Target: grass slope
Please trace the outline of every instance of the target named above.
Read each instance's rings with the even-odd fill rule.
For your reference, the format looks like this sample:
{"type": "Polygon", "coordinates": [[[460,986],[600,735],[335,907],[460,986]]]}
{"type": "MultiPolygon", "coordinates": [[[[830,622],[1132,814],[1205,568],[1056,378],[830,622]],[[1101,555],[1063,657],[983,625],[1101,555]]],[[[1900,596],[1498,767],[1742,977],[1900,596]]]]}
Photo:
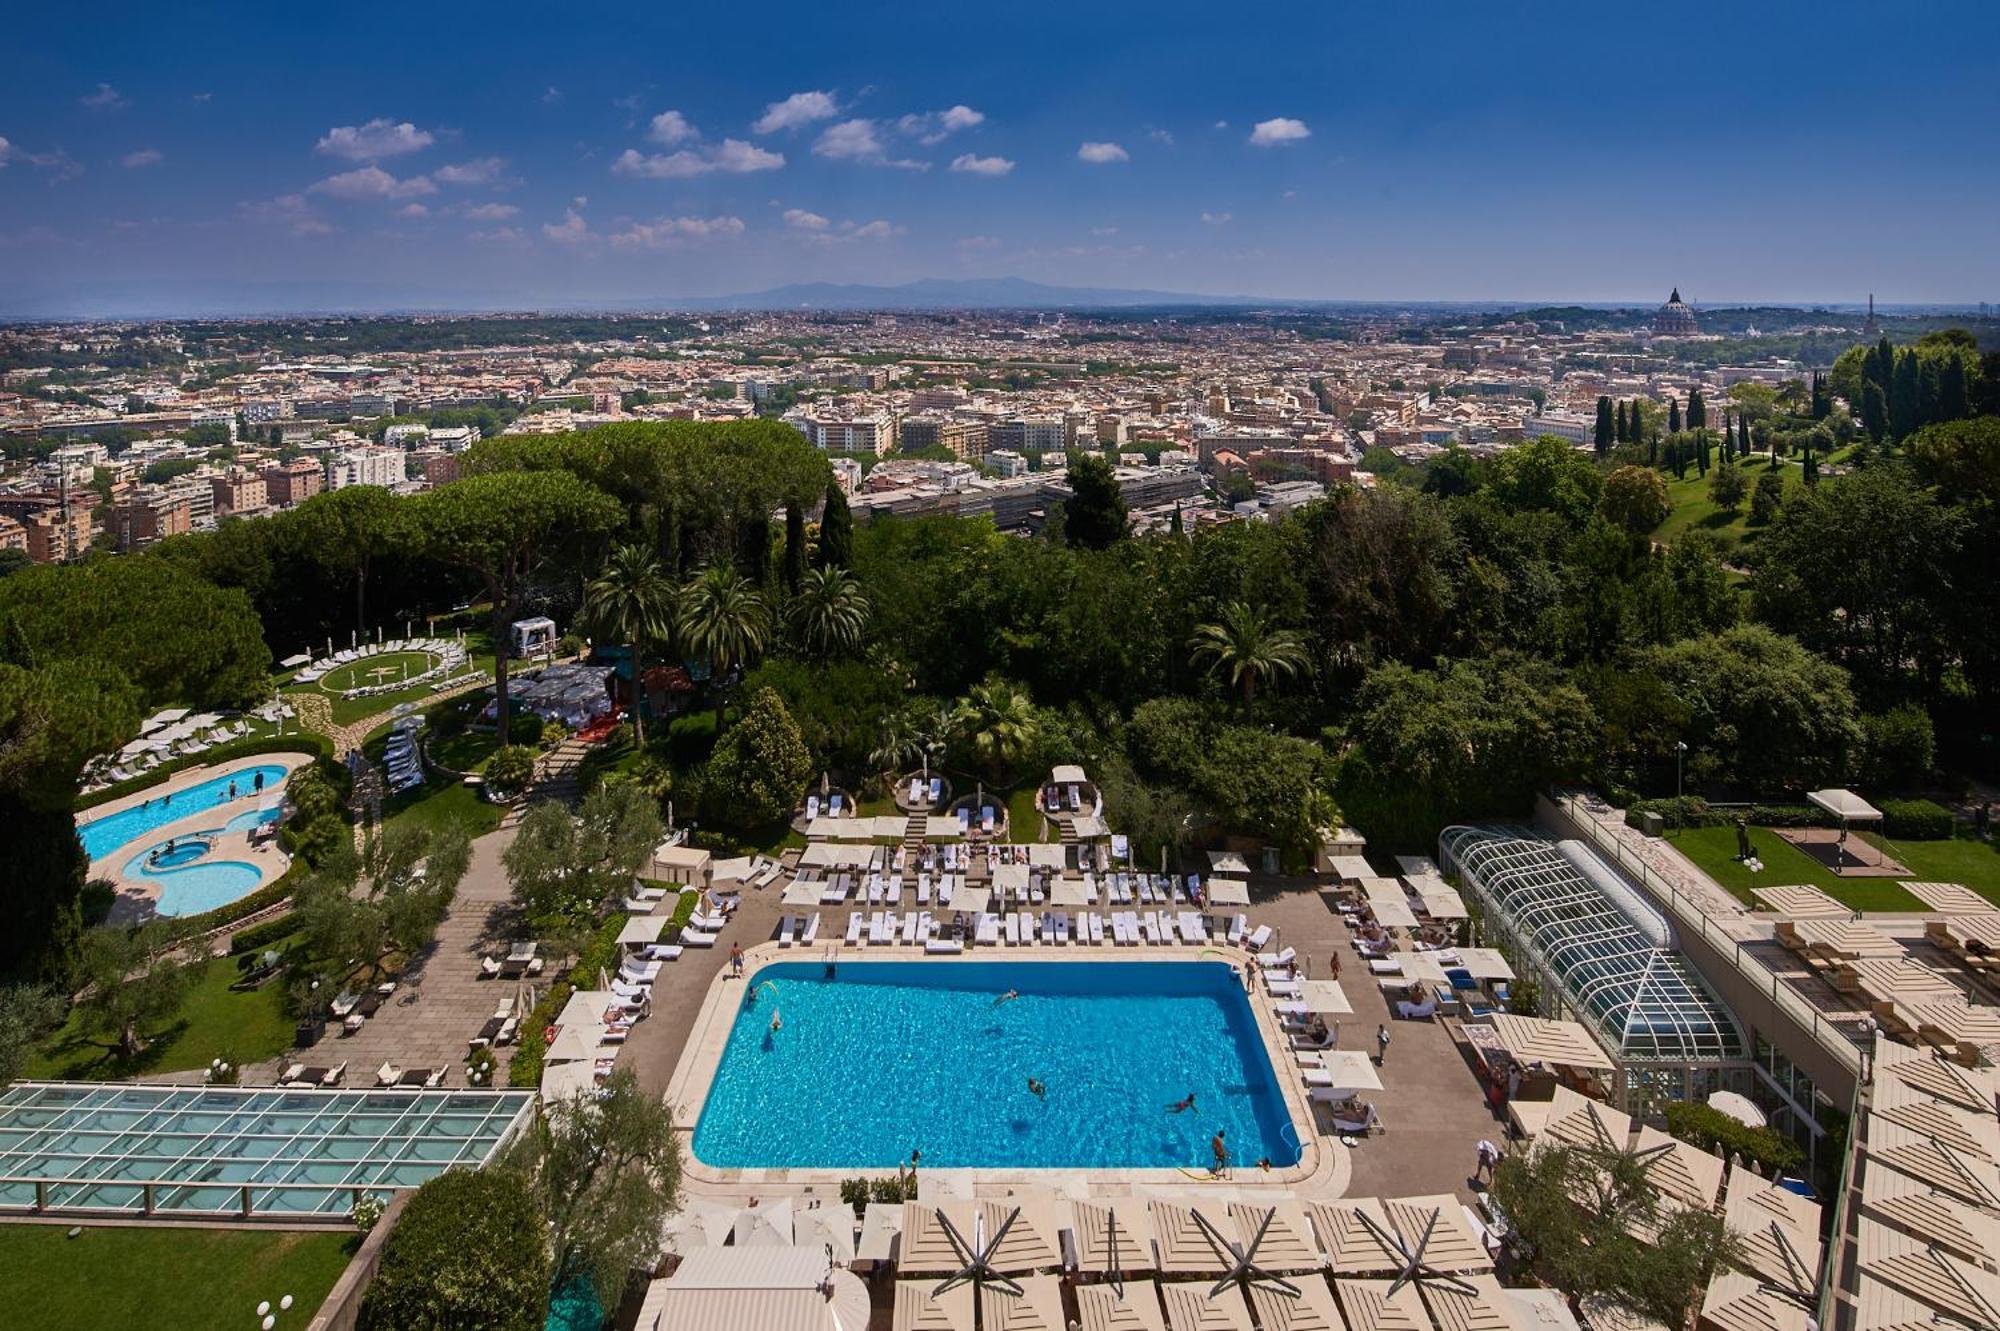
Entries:
{"type": "Polygon", "coordinates": [[[0,1270],[7,1271],[5,1324],[44,1331],[98,1331],[113,1327],[145,1327],[160,1331],[199,1331],[228,1326],[255,1327],[257,1304],[291,1294],[295,1306],[279,1318],[282,1325],[303,1326],[340,1276],[359,1240],[353,1233],[89,1226],[74,1240],[61,1225],[0,1225],[0,1270]]]}
{"type": "Polygon", "coordinates": [[[189,992],[175,1020],[132,1065],[117,1061],[110,1052],[85,1040],[77,1012],[36,1048],[23,1075],[31,1078],[95,1080],[197,1069],[226,1054],[245,1065],[274,1057],[290,1047],[295,1024],[285,1015],[283,985],[275,981],[257,990],[234,992],[228,987],[238,976],[235,957],[212,957],[203,976],[189,992]]]}
{"type": "MultiPolygon", "coordinates": [[[[1919,911],[1924,907],[1892,878],[1857,878],[1840,876],[1786,842],[1772,829],[1752,828],[1752,843],[1765,868],[1754,876],[1733,858],[1737,850],[1733,827],[1688,828],[1672,836],[1672,844],[1725,888],[1748,903],[1752,886],[1811,885],[1855,909],[1871,911],[1919,911]]],[[[1957,882],[2000,903],[2000,848],[1967,837],[1948,841],[1900,841],[1889,844],[1888,855],[1909,868],[1911,880],[1957,882]]],[[[1881,840],[1872,834],[1857,834],[1879,848],[1881,840]]]]}
{"type": "MultiPolygon", "coordinates": [[[[1734,556],[1756,541],[1759,531],[1748,524],[1750,503],[1747,497],[1733,516],[1720,510],[1709,498],[1708,479],[1690,467],[1686,478],[1678,481],[1667,475],[1668,492],[1672,507],[1667,517],[1653,533],[1654,540],[1669,545],[1690,530],[1705,531],[1716,539],[1726,557],[1734,556]]],[[[1787,495],[1803,484],[1801,468],[1794,462],[1781,463],[1787,495]]],[[[1745,477],[1753,489],[1757,481],[1768,469],[1763,455],[1754,455],[1744,468],[1745,477]]]]}

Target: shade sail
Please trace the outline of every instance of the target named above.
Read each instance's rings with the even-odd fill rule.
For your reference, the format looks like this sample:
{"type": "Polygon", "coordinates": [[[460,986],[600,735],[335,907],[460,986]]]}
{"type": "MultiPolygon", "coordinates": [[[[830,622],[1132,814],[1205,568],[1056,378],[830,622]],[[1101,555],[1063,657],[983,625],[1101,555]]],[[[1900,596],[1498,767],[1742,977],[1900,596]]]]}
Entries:
{"type": "Polygon", "coordinates": [[[1220,1208],[1155,1198],[1150,1204],[1150,1218],[1155,1236],[1159,1270],[1166,1273],[1222,1275],[1232,1264],[1225,1249],[1210,1234],[1230,1234],[1232,1227],[1226,1213],[1220,1208]],[[1196,1218],[1197,1210],[1208,1223],[1206,1229],[1196,1218]]]}
{"type": "Polygon", "coordinates": [[[1248,1285],[1248,1296],[1259,1326],[1265,1331],[1346,1331],[1346,1322],[1339,1312],[1330,1287],[1321,1275],[1311,1274],[1289,1280],[1289,1291],[1274,1282],[1254,1281],[1248,1285]]]}
{"type": "Polygon", "coordinates": [[[1062,1260],[1058,1239],[1059,1224],[1054,1203],[1044,1198],[981,1202],[979,1206],[981,1227],[979,1241],[994,1269],[1003,1272],[1019,1272],[1059,1266],[1062,1260]]]}
{"type": "Polygon", "coordinates": [[[1078,1285],[1075,1289],[1082,1331],[1166,1331],[1157,1284],[1150,1280],[1122,1282],[1122,1286],[1107,1283],[1078,1285]]]}
{"type": "Polygon", "coordinates": [[[1327,1253],[1330,1267],[1336,1274],[1364,1274],[1397,1272],[1403,1268],[1403,1259],[1389,1240],[1396,1233],[1379,1198],[1365,1197],[1308,1203],[1307,1210],[1323,1250],[1327,1253]]]}
{"type": "Polygon", "coordinates": [[[1006,1284],[992,1282],[981,1284],[978,1297],[982,1324],[986,1331],[1066,1331],[1060,1283],[1054,1275],[1027,1275],[1015,1278],[1010,1289],[1006,1284]]]}
{"type": "Polygon", "coordinates": [[[1071,1229],[1078,1269],[1097,1273],[1154,1269],[1153,1232],[1146,1203],[1138,1199],[1071,1202],[1071,1229]]]}
{"type": "Polygon", "coordinates": [[[1248,906],[1250,902],[1248,884],[1240,879],[1213,877],[1206,883],[1207,902],[1213,906],[1248,906]]]}
{"type": "Polygon", "coordinates": [[[894,1331],[975,1331],[974,1292],[970,1283],[961,1283],[939,1292],[939,1281],[921,1279],[897,1281],[892,1326],[894,1331]]]}
{"type": "Polygon", "coordinates": [[[1467,1220],[1463,1206],[1456,1197],[1441,1194],[1384,1200],[1383,1206],[1395,1230],[1413,1258],[1420,1253],[1424,1263],[1442,1272],[1491,1271],[1494,1260],[1467,1220]]]}
{"type": "Polygon", "coordinates": [[[1995,903],[1959,884],[1944,882],[1920,881],[1903,881],[1900,885],[1923,903],[1931,912],[1959,915],[1979,915],[1995,911],[1995,903]]]}
{"type": "Polygon", "coordinates": [[[1845,822],[1864,821],[1878,821],[1883,817],[1880,811],[1852,791],[1844,789],[1827,789],[1808,793],[1808,801],[1845,822]]]}
{"type": "Polygon", "coordinates": [[[1209,1281],[1187,1283],[1167,1283],[1160,1286],[1171,1331],[1253,1331],[1248,1308],[1241,1291],[1232,1283],[1217,1290],[1209,1281]]]}
{"type": "Polygon", "coordinates": [[[968,1264],[976,1237],[976,1206],[968,1202],[927,1203],[904,1202],[900,1245],[897,1259],[899,1272],[947,1275],[960,1271],[968,1264]]]}
{"type": "Polygon", "coordinates": [[[1523,1062],[1558,1064],[1592,1070],[1611,1071],[1616,1065],[1598,1046],[1587,1029],[1579,1023],[1506,1013],[1495,1013],[1493,1024],[1502,1046],[1523,1062]]]}
{"type": "Polygon", "coordinates": [[[1326,1264],[1304,1211],[1296,1201],[1280,1200],[1269,1202],[1237,1202],[1230,1205],[1228,1213],[1235,1226],[1234,1238],[1258,1268],[1268,1272],[1300,1272],[1320,1269],[1326,1264]]]}
{"type": "Polygon", "coordinates": [[[1348,1324],[1352,1331],[1433,1331],[1431,1319],[1414,1282],[1397,1285],[1385,1279],[1335,1279],[1334,1285],[1348,1324]]]}

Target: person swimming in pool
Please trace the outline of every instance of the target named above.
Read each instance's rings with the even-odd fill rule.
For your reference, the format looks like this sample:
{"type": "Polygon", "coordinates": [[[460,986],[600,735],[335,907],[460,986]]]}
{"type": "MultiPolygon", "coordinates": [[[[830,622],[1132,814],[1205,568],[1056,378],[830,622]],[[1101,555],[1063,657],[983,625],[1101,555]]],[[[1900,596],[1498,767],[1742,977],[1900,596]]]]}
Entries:
{"type": "Polygon", "coordinates": [[[769,1029],[771,1033],[777,1033],[782,1029],[781,1014],[774,1011],[774,1015],[771,1023],[769,1029]]]}
{"type": "Polygon", "coordinates": [[[1019,992],[1015,989],[1010,989],[994,1000],[994,1006],[998,1006],[1005,1003],[1019,998],[1019,992]]]}
{"type": "Polygon", "coordinates": [[[1185,1098],[1168,1107],[1167,1112],[1179,1114],[1195,1109],[1196,1095],[1191,1091],[1185,1098]]]}
{"type": "Polygon", "coordinates": [[[265,777],[262,771],[259,771],[254,774],[253,789],[256,792],[261,792],[265,783],[265,777]]]}
{"type": "Polygon", "coordinates": [[[1044,1083],[1031,1076],[1027,1079],[1029,1092],[1038,1098],[1045,1101],[1046,1095],[1046,1087],[1044,1083]]]}

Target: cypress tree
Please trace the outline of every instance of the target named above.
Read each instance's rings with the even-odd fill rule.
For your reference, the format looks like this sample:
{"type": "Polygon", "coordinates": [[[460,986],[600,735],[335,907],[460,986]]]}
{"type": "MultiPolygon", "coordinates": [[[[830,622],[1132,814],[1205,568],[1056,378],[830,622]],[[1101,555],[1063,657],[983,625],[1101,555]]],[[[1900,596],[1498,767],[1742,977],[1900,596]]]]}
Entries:
{"type": "Polygon", "coordinates": [[[1691,391],[1686,414],[1686,427],[1692,431],[1700,431],[1706,428],[1706,410],[1705,403],[1701,390],[1697,387],[1691,391]]]}
{"type": "Polygon", "coordinates": [[[1697,444],[1697,474],[1703,477],[1707,475],[1710,466],[1711,450],[1710,437],[1704,429],[1696,432],[1697,444]]]}
{"type": "Polygon", "coordinates": [[[1940,372],[1938,405],[1938,419],[1947,421],[1961,419],[1971,414],[1969,383],[1963,358],[1955,349],[1944,361],[1940,372]]]}
{"type": "Polygon", "coordinates": [[[1596,415],[1594,433],[1594,444],[1596,452],[1601,456],[1608,452],[1615,436],[1611,400],[1608,396],[1601,395],[1596,401],[1596,415]]]}
{"type": "Polygon", "coordinates": [[[1915,351],[1907,349],[1897,356],[1888,400],[1890,429],[1893,436],[1900,439],[1915,431],[1922,422],[1922,369],[1915,351]]]}
{"type": "Polygon", "coordinates": [[[1631,402],[1628,426],[1631,443],[1643,443],[1646,436],[1646,422],[1641,400],[1635,399],[1631,402]]]}
{"type": "Polygon", "coordinates": [[[1630,440],[1625,401],[1621,400],[1617,403],[1614,427],[1616,441],[1621,443],[1630,440]]]}
{"type": "Polygon", "coordinates": [[[758,508],[746,515],[738,523],[738,564],[741,575],[762,591],[770,578],[771,533],[768,513],[758,508]]]}
{"type": "Polygon", "coordinates": [[[1740,433],[1739,448],[1740,455],[1747,458],[1752,450],[1752,435],[1750,423],[1747,417],[1739,416],[1739,429],[1740,433]]]}
{"type": "Polygon", "coordinates": [[[852,517],[848,503],[835,480],[829,483],[825,497],[816,562],[819,567],[848,568],[852,557],[852,517]]]}
{"type": "Polygon", "coordinates": [[[1668,427],[1669,433],[1680,433],[1683,427],[1682,416],[1678,400],[1670,397],[1668,401],[1668,427]]]}
{"type": "Polygon", "coordinates": [[[1177,501],[1170,522],[1170,530],[1173,535],[1178,536],[1185,534],[1181,507],[1177,501]]]}
{"type": "Polygon", "coordinates": [[[1658,463],[1658,441],[1650,438],[1647,442],[1647,463],[1650,467],[1658,463]]]}
{"type": "Polygon", "coordinates": [[[1870,379],[1862,385],[1861,415],[1864,429],[1872,442],[1881,442],[1887,432],[1889,419],[1886,394],[1880,384],[1870,379]]]}
{"type": "Polygon", "coordinates": [[[783,579],[788,593],[797,593],[808,564],[807,538],[803,513],[797,502],[787,502],[785,516],[785,543],[783,561],[783,579]]]}

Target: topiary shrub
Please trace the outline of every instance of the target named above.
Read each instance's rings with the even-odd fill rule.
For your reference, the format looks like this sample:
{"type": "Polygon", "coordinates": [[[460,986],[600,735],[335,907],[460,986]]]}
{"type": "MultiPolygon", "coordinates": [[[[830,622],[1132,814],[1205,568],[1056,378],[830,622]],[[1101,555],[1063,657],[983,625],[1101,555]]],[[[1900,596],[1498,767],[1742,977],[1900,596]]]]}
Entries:
{"type": "Polygon", "coordinates": [[[512,795],[523,789],[532,778],[534,767],[534,751],[524,745],[510,745],[500,749],[488,760],[483,773],[488,786],[501,795],[512,795]]]}
{"type": "Polygon", "coordinates": [[[449,1331],[475,1326],[485,1331],[542,1331],[547,1315],[551,1268],[544,1227],[527,1180],[511,1169],[491,1168],[483,1170],[452,1169],[423,1185],[409,1199],[385,1244],[379,1269],[366,1294],[358,1321],[359,1331],[449,1331]]]}
{"type": "Polygon", "coordinates": [[[1890,839],[1925,840],[1947,840],[1955,835],[1955,818],[1948,809],[1932,801],[1924,799],[1880,800],[1879,807],[1883,815],[1883,833],[1890,839]]]}

